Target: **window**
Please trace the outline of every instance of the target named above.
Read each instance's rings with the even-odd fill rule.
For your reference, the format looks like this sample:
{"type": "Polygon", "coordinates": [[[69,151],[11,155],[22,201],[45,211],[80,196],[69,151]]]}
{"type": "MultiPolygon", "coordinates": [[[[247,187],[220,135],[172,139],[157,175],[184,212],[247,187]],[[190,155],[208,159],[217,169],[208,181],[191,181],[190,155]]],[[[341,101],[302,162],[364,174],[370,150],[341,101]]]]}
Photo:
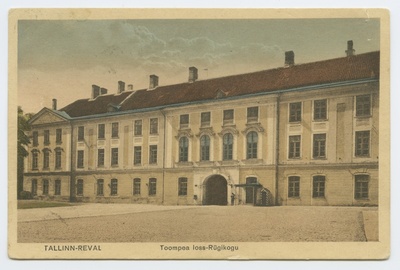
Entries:
{"type": "Polygon", "coordinates": [[[77,167],[79,168],[83,168],[84,166],[84,151],[82,150],[78,150],[77,155],[77,167]]]}
{"type": "Polygon", "coordinates": [[[223,160],[232,160],[233,158],[233,135],[230,133],[228,133],[223,136],[223,160]]]}
{"type": "Polygon", "coordinates": [[[257,158],[257,150],[258,136],[256,132],[252,131],[247,134],[247,159],[253,159],[257,158]]]}
{"type": "Polygon", "coordinates": [[[149,156],[149,163],[152,164],[157,164],[157,145],[150,145],[149,147],[150,151],[149,156]]]}
{"type": "Polygon", "coordinates": [[[117,166],[118,164],[118,148],[111,148],[111,166],[117,166]]]}
{"type": "Polygon", "coordinates": [[[300,148],[301,136],[299,135],[295,135],[297,136],[289,136],[289,158],[300,158],[300,148]]]}
{"type": "Polygon", "coordinates": [[[326,120],[327,118],[327,100],[325,99],[321,99],[323,100],[314,100],[314,120],[326,120]]]}
{"type": "Polygon", "coordinates": [[[118,138],[119,134],[119,124],[118,122],[114,122],[113,124],[112,122],[112,138],[118,138]]]}
{"type": "Polygon", "coordinates": [[[38,131],[33,131],[33,135],[32,133],[33,139],[33,146],[38,146],[38,131]]]}
{"type": "Polygon", "coordinates": [[[232,109],[228,109],[230,110],[224,110],[223,113],[223,123],[224,125],[228,124],[232,124],[234,119],[234,110],[232,109]]]}
{"type": "Polygon", "coordinates": [[[100,140],[105,139],[105,124],[99,124],[98,127],[98,139],[100,140]]]}
{"type": "Polygon", "coordinates": [[[78,141],[83,141],[84,139],[84,126],[79,126],[78,129],[78,141]]]}
{"type": "Polygon", "coordinates": [[[61,144],[62,142],[62,129],[56,129],[56,142],[57,144],[61,144]]]}
{"type": "Polygon", "coordinates": [[[313,196],[314,198],[321,197],[325,197],[325,176],[314,176],[313,179],[313,196]]]}
{"type": "Polygon", "coordinates": [[[32,170],[37,170],[38,168],[38,151],[36,150],[37,151],[32,151],[32,170]]]}
{"type": "Polygon", "coordinates": [[[98,149],[98,153],[97,164],[98,167],[103,167],[104,165],[104,160],[105,150],[103,149],[98,149]]]}
{"type": "Polygon", "coordinates": [[[49,167],[49,162],[50,150],[48,149],[44,149],[43,152],[43,169],[48,169],[49,167]]]}
{"type": "Polygon", "coordinates": [[[49,145],[50,143],[50,131],[48,130],[44,130],[44,145],[49,145]]]}
{"type": "Polygon", "coordinates": [[[158,118],[151,118],[150,121],[150,134],[158,134],[158,118]]]}
{"type": "Polygon", "coordinates": [[[371,100],[370,95],[362,95],[360,96],[356,96],[356,116],[370,116],[371,114],[371,100]]]}
{"type": "Polygon", "coordinates": [[[149,181],[149,196],[153,196],[156,195],[157,185],[156,187],[157,179],[155,178],[150,178],[149,181]]]}
{"type": "Polygon", "coordinates": [[[62,143],[62,130],[61,128],[57,128],[56,131],[56,143],[58,144],[62,143]]]}
{"type": "Polygon", "coordinates": [[[188,160],[188,138],[186,137],[181,137],[179,141],[179,162],[187,162],[188,160]]]}
{"type": "Polygon", "coordinates": [[[135,120],[134,125],[134,135],[137,136],[141,136],[142,134],[142,120],[135,120]]]}
{"type": "Polygon", "coordinates": [[[134,149],[134,165],[140,165],[141,163],[141,153],[142,147],[140,146],[135,146],[134,149]]]}
{"type": "Polygon", "coordinates": [[[258,107],[248,107],[247,110],[247,122],[257,122],[258,120],[258,107]]]}
{"type": "Polygon", "coordinates": [[[37,179],[32,179],[31,186],[31,192],[32,196],[36,196],[37,194],[37,179]]]}
{"type": "Polygon", "coordinates": [[[118,180],[116,179],[111,179],[111,193],[112,197],[114,194],[114,196],[118,194],[118,180]]]}
{"type": "Polygon", "coordinates": [[[48,179],[44,179],[42,183],[43,184],[42,189],[43,192],[41,193],[44,195],[48,195],[49,193],[49,181],[48,179]]]}
{"type": "Polygon", "coordinates": [[[141,193],[141,179],[137,178],[136,177],[133,181],[133,195],[140,195],[141,193]]]}
{"type": "Polygon", "coordinates": [[[55,186],[54,195],[61,195],[61,180],[57,179],[56,181],[55,179],[55,186]]]}
{"type": "Polygon", "coordinates": [[[300,185],[300,177],[298,176],[290,176],[288,179],[288,197],[299,197],[300,185]]]}
{"type": "Polygon", "coordinates": [[[183,178],[183,177],[178,179],[178,195],[181,196],[186,196],[187,194],[187,182],[188,182],[187,178],[183,178]]]}
{"type": "Polygon", "coordinates": [[[370,141],[370,131],[358,131],[356,132],[355,133],[355,156],[360,157],[368,157],[369,155],[369,151],[370,145],[369,147],[370,141]]]}
{"type": "Polygon", "coordinates": [[[207,135],[203,135],[200,139],[200,155],[201,153],[200,160],[203,161],[209,161],[210,159],[210,137],[207,135]]]}
{"type": "Polygon", "coordinates": [[[180,128],[182,129],[184,128],[188,128],[189,124],[189,115],[187,114],[183,114],[185,115],[180,115],[180,128]]]}
{"type": "Polygon", "coordinates": [[[103,196],[104,194],[104,180],[102,179],[98,179],[97,182],[97,196],[103,196]]]}
{"type": "Polygon", "coordinates": [[[55,168],[57,169],[61,169],[61,165],[62,161],[61,162],[62,154],[62,150],[59,148],[58,147],[55,151],[55,168]]]}
{"type": "Polygon", "coordinates": [[[297,102],[295,103],[290,103],[289,106],[289,122],[300,122],[301,120],[301,107],[302,103],[301,102],[297,102]]]}
{"type": "Polygon", "coordinates": [[[84,193],[83,189],[84,189],[83,181],[82,179],[78,179],[77,181],[76,188],[76,195],[79,196],[83,196],[83,191],[84,193]]]}
{"type": "Polygon", "coordinates": [[[317,159],[318,158],[325,158],[326,156],[326,134],[314,134],[313,137],[313,158],[317,159]]]}
{"type": "Polygon", "coordinates": [[[354,198],[357,199],[368,199],[369,183],[369,175],[355,175],[355,191],[354,198]]]}
{"type": "Polygon", "coordinates": [[[202,112],[201,115],[201,127],[206,127],[210,126],[210,116],[211,116],[210,112],[202,112]]]}

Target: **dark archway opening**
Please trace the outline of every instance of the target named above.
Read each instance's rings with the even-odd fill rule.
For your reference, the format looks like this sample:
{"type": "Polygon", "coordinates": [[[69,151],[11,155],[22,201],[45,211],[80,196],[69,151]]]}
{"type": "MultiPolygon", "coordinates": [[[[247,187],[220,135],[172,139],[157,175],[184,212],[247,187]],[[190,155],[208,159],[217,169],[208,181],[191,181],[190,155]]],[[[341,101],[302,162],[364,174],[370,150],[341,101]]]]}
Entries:
{"type": "Polygon", "coordinates": [[[227,193],[227,182],[225,178],[223,176],[219,175],[215,175],[208,178],[205,183],[205,189],[203,205],[226,205],[228,204],[227,193]]]}

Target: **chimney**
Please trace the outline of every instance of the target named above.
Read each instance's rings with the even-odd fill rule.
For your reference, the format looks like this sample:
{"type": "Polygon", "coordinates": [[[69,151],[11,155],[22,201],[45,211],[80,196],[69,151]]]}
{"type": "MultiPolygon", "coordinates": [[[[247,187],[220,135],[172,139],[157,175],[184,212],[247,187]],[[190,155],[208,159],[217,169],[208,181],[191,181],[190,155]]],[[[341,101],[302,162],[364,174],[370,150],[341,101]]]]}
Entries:
{"type": "Polygon", "coordinates": [[[121,93],[125,91],[125,82],[121,81],[118,81],[118,93],[121,93]]]}
{"type": "Polygon", "coordinates": [[[98,96],[100,95],[100,87],[96,85],[92,85],[92,99],[94,99],[98,96]]]}
{"type": "Polygon", "coordinates": [[[189,67],[189,82],[195,82],[198,78],[198,69],[195,67],[189,67]]]}
{"type": "Polygon", "coordinates": [[[53,98],[52,101],[52,108],[53,110],[57,110],[57,99],[53,98]]]}
{"type": "Polygon", "coordinates": [[[107,89],[105,88],[100,88],[100,95],[104,95],[107,94],[107,89]]]}
{"type": "Polygon", "coordinates": [[[133,84],[130,84],[127,86],[127,90],[133,90],[133,84]]]}
{"type": "Polygon", "coordinates": [[[294,65],[294,52],[292,51],[286,51],[285,54],[285,67],[289,67],[294,65]]]}
{"type": "Polygon", "coordinates": [[[150,82],[149,89],[153,89],[157,87],[158,85],[158,76],[157,76],[153,74],[154,75],[150,75],[150,82]]]}
{"type": "Polygon", "coordinates": [[[348,41],[347,42],[347,50],[345,51],[347,56],[353,56],[355,54],[355,50],[353,48],[353,42],[354,41],[350,40],[348,41]]]}

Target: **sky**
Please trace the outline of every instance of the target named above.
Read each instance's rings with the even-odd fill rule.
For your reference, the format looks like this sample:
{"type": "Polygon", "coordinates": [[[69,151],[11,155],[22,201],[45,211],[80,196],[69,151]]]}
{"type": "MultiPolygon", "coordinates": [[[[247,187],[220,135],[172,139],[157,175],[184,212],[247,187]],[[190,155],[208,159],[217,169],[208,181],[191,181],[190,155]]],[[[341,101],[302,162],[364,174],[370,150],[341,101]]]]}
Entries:
{"type": "Polygon", "coordinates": [[[133,84],[133,90],[146,89],[149,85],[149,75],[156,74],[159,78],[159,85],[167,85],[188,82],[188,68],[194,66],[198,68],[199,80],[281,67],[284,63],[284,51],[294,50],[296,64],[306,63],[344,56],[348,40],[353,40],[356,54],[379,50],[379,20],[373,19],[291,19],[193,20],[180,19],[180,20],[67,20],[60,21],[40,20],[27,20],[18,22],[18,103],[25,112],[35,113],[44,107],[51,107],[53,97],[57,99],[59,109],[78,99],[90,98],[92,84],[107,88],[109,93],[117,93],[117,82],[121,80],[128,84],[133,84]]]}

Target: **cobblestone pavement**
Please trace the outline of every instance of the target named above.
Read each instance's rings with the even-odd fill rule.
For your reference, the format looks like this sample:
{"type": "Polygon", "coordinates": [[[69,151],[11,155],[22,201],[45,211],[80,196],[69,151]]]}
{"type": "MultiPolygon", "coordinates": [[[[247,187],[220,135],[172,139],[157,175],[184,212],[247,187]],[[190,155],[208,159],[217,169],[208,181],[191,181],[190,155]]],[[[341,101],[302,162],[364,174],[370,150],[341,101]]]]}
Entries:
{"type": "Polygon", "coordinates": [[[274,207],[230,206],[163,206],[141,205],[100,205],[93,204],[69,207],[18,210],[18,242],[28,243],[51,242],[198,242],[252,242],[319,241],[358,241],[377,240],[377,208],[343,207],[292,207],[286,206],[274,207]]]}

